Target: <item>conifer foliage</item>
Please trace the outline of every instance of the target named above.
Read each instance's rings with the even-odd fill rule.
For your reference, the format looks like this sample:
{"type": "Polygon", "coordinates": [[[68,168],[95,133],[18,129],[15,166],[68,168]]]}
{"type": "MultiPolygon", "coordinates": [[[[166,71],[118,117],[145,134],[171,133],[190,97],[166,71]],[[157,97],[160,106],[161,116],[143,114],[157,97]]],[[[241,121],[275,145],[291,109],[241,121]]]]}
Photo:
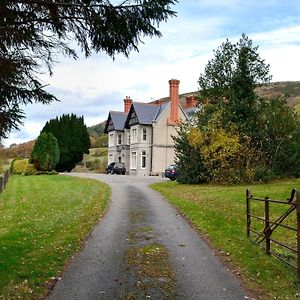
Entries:
{"type": "Polygon", "coordinates": [[[39,171],[52,171],[58,163],[60,154],[59,153],[59,149],[58,145],[57,140],[52,133],[44,133],[42,132],[39,136],[36,142],[31,155],[30,162],[34,164],[35,168],[39,171]]]}
{"type": "Polygon", "coordinates": [[[127,57],[132,50],[138,50],[138,46],[143,37],[162,36],[157,27],[160,22],[167,21],[170,17],[175,16],[175,12],[171,9],[171,5],[175,4],[177,0],[128,0],[122,1],[96,0],[51,0],[47,1],[37,0],[0,0],[0,135],[0,139],[5,137],[13,129],[17,129],[25,115],[21,105],[37,102],[44,104],[48,104],[56,100],[55,96],[44,89],[44,85],[40,82],[38,75],[42,72],[48,71],[51,76],[53,63],[57,58],[58,52],[77,59],[76,51],[70,47],[70,41],[74,41],[85,55],[89,56],[93,52],[103,52],[112,57],[121,52],[127,57]]]}
{"type": "Polygon", "coordinates": [[[55,170],[61,172],[70,171],[74,168],[76,164],[82,160],[84,153],[89,153],[90,141],[86,126],[84,123],[84,117],[78,117],[74,114],[69,115],[63,115],[47,122],[41,132],[51,133],[57,138],[60,154],[60,158],[55,170]]]}

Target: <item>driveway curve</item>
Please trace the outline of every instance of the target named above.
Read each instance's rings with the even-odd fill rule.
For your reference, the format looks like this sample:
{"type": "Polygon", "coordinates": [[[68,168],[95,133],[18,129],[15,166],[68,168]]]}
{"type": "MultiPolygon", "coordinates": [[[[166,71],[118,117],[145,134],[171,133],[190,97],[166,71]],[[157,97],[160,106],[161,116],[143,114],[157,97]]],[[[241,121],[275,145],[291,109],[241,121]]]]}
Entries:
{"type": "Polygon", "coordinates": [[[97,179],[109,184],[112,189],[112,198],[108,211],[95,228],[87,240],[84,249],[74,257],[64,272],[47,299],[53,300],[128,299],[205,299],[209,300],[220,299],[246,299],[246,293],[237,280],[219,261],[214,255],[211,249],[200,239],[198,235],[181,216],[177,214],[175,209],[169,204],[156,192],[150,189],[148,185],[155,182],[167,180],[159,177],[150,177],[122,176],[114,175],[71,173],[70,176],[76,176],[97,179]]]}

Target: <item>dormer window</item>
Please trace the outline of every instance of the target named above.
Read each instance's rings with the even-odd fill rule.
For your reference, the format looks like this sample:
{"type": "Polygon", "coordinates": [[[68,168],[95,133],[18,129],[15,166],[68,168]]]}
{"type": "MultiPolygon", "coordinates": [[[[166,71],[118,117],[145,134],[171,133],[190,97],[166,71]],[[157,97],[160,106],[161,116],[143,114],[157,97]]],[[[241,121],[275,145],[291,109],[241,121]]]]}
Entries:
{"type": "Polygon", "coordinates": [[[142,133],[142,140],[145,141],[147,140],[147,131],[144,127],[142,133]]]}

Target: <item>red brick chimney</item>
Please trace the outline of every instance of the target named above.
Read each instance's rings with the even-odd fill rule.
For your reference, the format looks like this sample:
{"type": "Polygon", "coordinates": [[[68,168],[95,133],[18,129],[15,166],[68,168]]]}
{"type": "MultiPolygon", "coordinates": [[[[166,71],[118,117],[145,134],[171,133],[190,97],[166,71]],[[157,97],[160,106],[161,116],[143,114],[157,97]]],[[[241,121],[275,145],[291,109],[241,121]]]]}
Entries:
{"type": "Polygon", "coordinates": [[[170,125],[177,125],[177,124],[179,120],[179,85],[180,81],[175,79],[171,79],[170,81],[169,79],[170,94],[171,108],[170,112],[170,116],[167,121],[167,124],[170,125]]]}
{"type": "Polygon", "coordinates": [[[132,98],[131,100],[129,96],[125,96],[127,97],[124,99],[124,112],[127,113],[128,113],[131,107],[132,103],[132,98]]]}
{"type": "Polygon", "coordinates": [[[186,97],[186,100],[187,108],[193,108],[196,104],[196,97],[193,95],[189,95],[191,96],[186,97]]]}

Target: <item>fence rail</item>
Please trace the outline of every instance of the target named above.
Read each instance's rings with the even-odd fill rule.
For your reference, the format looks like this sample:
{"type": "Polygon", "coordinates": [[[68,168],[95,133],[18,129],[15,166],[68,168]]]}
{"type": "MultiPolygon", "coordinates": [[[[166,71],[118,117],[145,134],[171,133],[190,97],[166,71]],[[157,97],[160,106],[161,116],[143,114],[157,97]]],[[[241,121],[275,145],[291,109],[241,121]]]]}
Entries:
{"type": "Polygon", "coordinates": [[[4,189],[6,184],[11,174],[11,172],[9,168],[8,170],[6,170],[3,176],[0,176],[0,194],[4,189]]]}
{"type": "Polygon", "coordinates": [[[249,239],[252,232],[256,237],[253,242],[258,245],[265,241],[265,250],[268,255],[272,255],[276,257],[296,269],[298,278],[300,278],[300,195],[297,189],[293,189],[289,198],[285,200],[278,200],[270,199],[269,197],[261,198],[254,197],[251,193],[249,189],[246,190],[246,211],[247,231],[247,235],[249,239]],[[281,227],[296,232],[297,236],[297,250],[283,243],[278,241],[270,237],[274,231],[277,227],[281,227]],[[295,265],[286,260],[278,254],[271,250],[271,242],[296,254],[297,265],[295,265]],[[288,206],[287,210],[283,213],[274,221],[270,221],[270,203],[288,206]],[[264,217],[253,215],[251,209],[251,201],[257,201],[264,202],[264,217]],[[281,223],[296,210],[296,228],[281,223]],[[259,221],[264,222],[264,228],[262,232],[260,232],[250,227],[253,218],[259,221]]]}

